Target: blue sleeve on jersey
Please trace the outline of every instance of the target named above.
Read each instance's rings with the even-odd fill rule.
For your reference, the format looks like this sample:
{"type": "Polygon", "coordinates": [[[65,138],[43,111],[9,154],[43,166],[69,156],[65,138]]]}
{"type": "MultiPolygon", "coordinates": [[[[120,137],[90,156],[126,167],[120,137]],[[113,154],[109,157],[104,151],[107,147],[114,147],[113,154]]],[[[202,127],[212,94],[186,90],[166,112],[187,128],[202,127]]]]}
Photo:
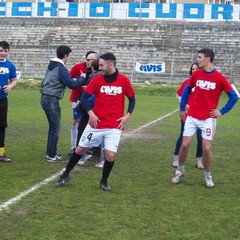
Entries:
{"type": "Polygon", "coordinates": [[[88,102],[92,110],[94,108],[95,102],[95,94],[91,95],[88,99],[88,102]]]}
{"type": "Polygon", "coordinates": [[[180,111],[185,111],[185,107],[187,104],[191,91],[192,88],[188,85],[185,86],[187,87],[185,87],[181,98],[180,107],[180,111]]]}
{"type": "Polygon", "coordinates": [[[85,111],[87,112],[92,109],[91,108],[91,107],[88,101],[88,98],[92,95],[90,95],[84,91],[83,92],[81,96],[80,101],[85,111]]]}
{"type": "Polygon", "coordinates": [[[135,99],[135,95],[133,95],[133,96],[129,98],[129,103],[127,112],[131,114],[132,114],[133,111],[135,107],[136,100],[135,99]]]}
{"type": "Polygon", "coordinates": [[[223,115],[231,110],[238,100],[238,97],[234,90],[231,90],[231,91],[227,93],[229,97],[229,99],[225,106],[220,110],[220,113],[223,115]]]}

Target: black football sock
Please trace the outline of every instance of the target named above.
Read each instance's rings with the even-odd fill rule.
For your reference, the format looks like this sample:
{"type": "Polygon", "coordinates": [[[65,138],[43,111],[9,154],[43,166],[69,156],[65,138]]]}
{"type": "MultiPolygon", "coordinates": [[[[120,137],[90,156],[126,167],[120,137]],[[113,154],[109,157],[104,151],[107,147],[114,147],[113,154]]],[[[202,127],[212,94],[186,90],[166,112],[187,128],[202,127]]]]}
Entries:
{"type": "Polygon", "coordinates": [[[106,160],[105,158],[104,166],[103,167],[102,178],[100,182],[103,183],[107,183],[107,180],[109,176],[114,165],[114,161],[111,162],[106,160]]]}
{"type": "Polygon", "coordinates": [[[75,151],[74,151],[71,156],[64,172],[63,175],[69,175],[69,174],[71,171],[76,165],[80,159],[82,155],[77,154],[75,151]]]}

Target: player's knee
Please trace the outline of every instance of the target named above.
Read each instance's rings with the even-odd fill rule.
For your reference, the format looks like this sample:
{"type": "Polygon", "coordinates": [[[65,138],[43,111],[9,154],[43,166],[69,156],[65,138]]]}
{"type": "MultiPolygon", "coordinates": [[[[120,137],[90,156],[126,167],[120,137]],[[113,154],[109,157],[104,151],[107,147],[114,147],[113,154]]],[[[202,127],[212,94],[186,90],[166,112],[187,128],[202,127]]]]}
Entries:
{"type": "Polygon", "coordinates": [[[203,152],[207,153],[211,152],[212,148],[211,150],[211,146],[205,145],[203,147],[202,145],[203,151],[203,152]]]}
{"type": "Polygon", "coordinates": [[[78,155],[82,155],[83,153],[87,152],[87,149],[85,148],[83,148],[79,146],[77,146],[77,149],[76,147],[75,151],[78,155]]]}
{"type": "Polygon", "coordinates": [[[110,151],[106,151],[106,157],[107,161],[111,162],[114,161],[115,157],[115,153],[110,151]]]}
{"type": "Polygon", "coordinates": [[[190,144],[186,142],[185,143],[183,142],[181,146],[181,147],[183,150],[187,150],[190,146],[190,144]]]}

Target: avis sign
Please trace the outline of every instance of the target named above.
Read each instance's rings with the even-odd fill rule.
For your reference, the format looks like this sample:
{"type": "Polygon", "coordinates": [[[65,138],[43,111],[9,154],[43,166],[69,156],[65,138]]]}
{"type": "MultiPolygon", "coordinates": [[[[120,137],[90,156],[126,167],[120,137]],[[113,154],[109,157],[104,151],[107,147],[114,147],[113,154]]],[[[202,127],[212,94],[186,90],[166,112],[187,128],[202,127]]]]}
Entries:
{"type": "Polygon", "coordinates": [[[165,64],[164,62],[160,64],[149,63],[147,64],[142,64],[138,62],[136,62],[135,66],[135,70],[136,72],[147,73],[164,73],[165,71],[165,64]]]}

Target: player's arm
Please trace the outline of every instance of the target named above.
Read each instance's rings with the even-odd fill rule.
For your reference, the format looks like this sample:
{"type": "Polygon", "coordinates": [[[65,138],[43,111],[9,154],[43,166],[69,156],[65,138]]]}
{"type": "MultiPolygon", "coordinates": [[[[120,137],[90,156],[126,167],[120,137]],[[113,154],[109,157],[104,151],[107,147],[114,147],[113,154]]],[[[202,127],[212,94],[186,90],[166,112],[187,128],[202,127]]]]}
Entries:
{"type": "Polygon", "coordinates": [[[59,76],[61,80],[65,85],[71,89],[79,87],[85,84],[86,80],[85,78],[81,76],[76,80],[71,77],[67,69],[63,66],[62,65],[59,69],[59,76]]]}
{"type": "Polygon", "coordinates": [[[11,78],[10,80],[10,84],[9,84],[11,88],[11,89],[15,87],[17,85],[17,81],[18,81],[16,77],[15,78],[11,78]]]}
{"type": "Polygon", "coordinates": [[[10,82],[9,84],[4,86],[3,89],[4,92],[7,93],[17,85],[17,78],[12,78],[11,77],[10,82]]]}
{"type": "Polygon", "coordinates": [[[220,110],[216,109],[212,109],[209,115],[211,116],[209,117],[216,117],[221,116],[225,114],[230,111],[237,102],[238,101],[238,97],[235,91],[233,90],[232,90],[227,93],[227,94],[229,98],[225,106],[220,110]]]}
{"type": "Polygon", "coordinates": [[[91,127],[96,128],[98,126],[98,122],[100,121],[98,117],[96,116],[91,107],[88,100],[91,95],[84,91],[83,92],[81,96],[80,101],[85,111],[88,113],[89,117],[89,124],[91,127]]]}
{"type": "Polygon", "coordinates": [[[185,87],[181,98],[180,105],[180,117],[182,121],[185,121],[186,117],[185,117],[186,115],[186,111],[185,113],[187,103],[191,92],[192,87],[188,86],[190,85],[185,85],[187,86],[185,87]]]}
{"type": "Polygon", "coordinates": [[[227,93],[229,98],[228,102],[226,104],[220,111],[221,114],[223,115],[231,110],[236,103],[237,103],[238,99],[238,97],[235,91],[233,90],[231,90],[231,91],[227,93]]]}
{"type": "Polygon", "coordinates": [[[118,119],[116,120],[119,121],[120,121],[118,128],[121,130],[123,130],[125,125],[132,113],[135,107],[136,102],[135,95],[132,95],[134,96],[128,98],[129,100],[129,102],[127,112],[125,116],[118,119]]]}

